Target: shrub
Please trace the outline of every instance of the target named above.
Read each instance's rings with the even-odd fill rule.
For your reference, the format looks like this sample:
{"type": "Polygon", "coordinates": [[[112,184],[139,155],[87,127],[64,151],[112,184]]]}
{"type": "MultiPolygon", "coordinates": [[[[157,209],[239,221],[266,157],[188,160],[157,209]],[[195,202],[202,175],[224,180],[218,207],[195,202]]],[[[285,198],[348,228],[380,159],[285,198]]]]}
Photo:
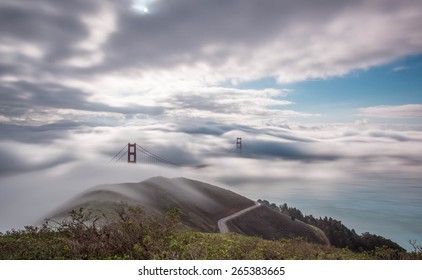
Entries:
{"type": "Polygon", "coordinates": [[[173,210],[162,216],[147,215],[142,208],[124,205],[117,208],[113,217],[109,217],[94,215],[90,212],[82,209],[72,211],[69,218],[59,222],[49,220],[41,227],[27,227],[23,230],[13,230],[0,235],[0,259],[375,259],[421,259],[420,245],[415,245],[415,252],[411,253],[398,252],[388,248],[377,248],[371,253],[358,254],[349,250],[308,243],[300,239],[271,241],[255,237],[244,236],[234,233],[224,234],[204,233],[188,231],[183,228],[179,222],[180,213],[177,209],[173,210]]]}

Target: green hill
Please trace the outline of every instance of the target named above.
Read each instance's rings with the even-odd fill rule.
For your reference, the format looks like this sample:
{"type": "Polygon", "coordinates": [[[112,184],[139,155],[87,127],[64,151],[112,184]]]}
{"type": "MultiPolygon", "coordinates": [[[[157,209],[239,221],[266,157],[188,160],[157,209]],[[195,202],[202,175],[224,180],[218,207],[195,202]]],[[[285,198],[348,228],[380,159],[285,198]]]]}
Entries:
{"type": "Polygon", "coordinates": [[[354,252],[346,248],[338,248],[328,245],[327,237],[321,229],[300,221],[292,216],[294,212],[301,220],[303,215],[293,208],[279,207],[277,211],[264,204],[228,221],[228,227],[233,232],[226,234],[217,233],[216,221],[255,204],[251,200],[227,190],[204,183],[183,178],[169,179],[161,177],[156,177],[139,183],[98,186],[73,199],[41,227],[27,227],[23,230],[13,230],[0,235],[0,259],[422,259],[422,249],[415,245],[415,252],[409,253],[389,247],[375,247],[365,252],[354,252]]]}

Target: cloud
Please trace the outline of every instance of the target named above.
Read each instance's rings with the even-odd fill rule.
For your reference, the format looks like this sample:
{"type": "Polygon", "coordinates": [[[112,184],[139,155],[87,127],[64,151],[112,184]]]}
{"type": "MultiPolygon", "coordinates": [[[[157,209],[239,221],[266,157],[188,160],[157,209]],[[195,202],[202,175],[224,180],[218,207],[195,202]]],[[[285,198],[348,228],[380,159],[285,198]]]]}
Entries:
{"type": "Polygon", "coordinates": [[[192,92],[181,92],[168,98],[168,106],[173,108],[167,112],[173,118],[185,118],[188,116],[197,118],[208,119],[220,122],[243,124],[248,123],[261,123],[273,119],[285,119],[288,117],[317,117],[317,114],[309,114],[283,108],[293,103],[283,98],[286,96],[286,91],[269,88],[256,90],[249,90],[231,88],[217,87],[206,87],[197,89],[192,92]]]}
{"type": "Polygon", "coordinates": [[[410,67],[406,66],[396,66],[398,67],[394,67],[393,70],[394,72],[398,72],[403,71],[410,69],[410,67]]]}
{"type": "Polygon", "coordinates": [[[209,1],[175,0],[170,3],[163,1],[157,1],[154,6],[155,12],[151,17],[142,17],[128,9],[120,11],[118,15],[118,30],[112,34],[106,45],[108,55],[104,67],[117,67],[121,69],[135,65],[146,70],[150,67],[161,69],[170,67],[176,69],[181,65],[191,69],[190,72],[201,71],[203,75],[210,75],[215,81],[230,79],[250,80],[268,76],[276,77],[279,82],[288,82],[342,75],[356,69],[364,69],[393,60],[404,55],[415,54],[421,51],[420,31],[418,25],[422,11],[421,5],[416,1],[356,1],[352,3],[322,0],[316,1],[231,1],[223,2],[209,1]]]}
{"type": "Polygon", "coordinates": [[[25,143],[40,144],[51,144],[55,141],[59,139],[64,139],[68,138],[70,133],[84,126],[88,125],[87,123],[67,122],[60,122],[47,125],[37,126],[31,126],[8,124],[0,124],[0,141],[13,141],[25,143]]]}
{"type": "MultiPolygon", "coordinates": [[[[421,129],[407,127],[402,131],[375,125],[357,126],[351,125],[321,125],[316,129],[312,126],[293,126],[289,129],[272,127],[229,125],[224,123],[206,122],[199,120],[187,124],[183,122],[163,125],[101,127],[75,123],[60,123],[41,127],[4,125],[0,126],[2,154],[7,159],[2,166],[3,174],[7,174],[7,168],[19,171],[16,166],[22,166],[20,172],[42,169],[61,162],[94,161],[105,164],[129,142],[137,143],[160,157],[183,166],[207,165],[218,159],[224,161],[228,158],[240,156],[234,151],[236,137],[242,137],[243,145],[241,157],[262,161],[271,160],[304,163],[347,162],[362,166],[362,162],[384,158],[391,158],[419,166],[417,154],[422,140],[421,129]]],[[[379,162],[380,168],[386,163],[379,162]]]]}
{"type": "Polygon", "coordinates": [[[43,124],[60,121],[93,121],[104,120],[128,122],[152,119],[168,121],[190,114],[194,117],[230,122],[234,120],[249,124],[254,120],[263,124],[282,123],[291,118],[312,117],[317,115],[290,109],[288,100],[267,93],[278,89],[247,90],[231,88],[244,81],[251,81],[266,77],[273,77],[280,83],[326,78],[344,75],[356,70],[379,65],[407,55],[417,54],[422,51],[421,29],[422,7],[419,1],[363,0],[350,2],[326,0],[309,1],[243,0],[220,1],[206,0],[140,1],[149,8],[149,14],[141,14],[133,9],[134,1],[54,1],[48,0],[8,1],[0,3],[0,75],[2,99],[0,106],[0,120],[24,124],[36,123],[43,124]]]}
{"type": "Polygon", "coordinates": [[[8,81],[0,86],[0,95],[2,99],[0,106],[0,113],[7,123],[34,124],[41,125],[56,122],[62,122],[107,123],[114,124],[149,118],[161,119],[200,118],[242,123],[250,121],[261,122],[279,117],[284,119],[289,116],[302,117],[314,117],[318,115],[299,112],[292,110],[280,109],[293,103],[285,99],[286,91],[272,88],[256,90],[218,87],[205,87],[191,88],[191,91],[175,90],[169,94],[155,94],[151,92],[125,95],[121,98],[127,102],[114,101],[118,96],[111,100],[96,94],[89,88],[80,89],[76,86],[66,86],[56,82],[46,83],[40,83],[20,81],[8,81]],[[133,95],[134,101],[130,102],[133,95]]]}
{"type": "Polygon", "coordinates": [[[23,1],[11,1],[7,0],[1,2],[0,9],[1,27],[3,51],[6,50],[4,59],[11,61],[17,61],[22,58],[29,59],[27,64],[31,62],[40,70],[47,71],[58,71],[65,61],[77,57],[88,59],[90,55],[99,49],[91,46],[96,44],[101,45],[99,41],[105,41],[100,33],[107,29],[107,20],[103,19],[104,7],[107,7],[107,2],[99,1],[53,1],[47,0],[23,1]],[[99,25],[98,20],[104,20],[99,25]],[[93,15],[98,16],[93,19],[93,15]]]}
{"type": "Polygon", "coordinates": [[[47,148],[40,146],[35,146],[30,144],[26,144],[9,142],[1,142],[0,153],[2,160],[0,164],[0,176],[9,176],[12,174],[20,174],[28,172],[41,171],[72,161],[75,157],[73,155],[64,151],[58,151],[53,148],[47,148]]]}
{"type": "Polygon", "coordinates": [[[40,123],[49,123],[67,120],[80,121],[85,121],[92,120],[99,117],[105,118],[106,117],[118,119],[132,115],[149,115],[156,116],[162,114],[166,108],[162,107],[138,105],[122,106],[115,106],[90,100],[92,95],[76,88],[67,87],[57,83],[33,83],[21,81],[19,82],[6,82],[0,86],[0,95],[2,102],[0,105],[0,114],[4,116],[9,122],[40,123]]]}
{"type": "Polygon", "coordinates": [[[373,107],[361,108],[358,110],[361,115],[369,117],[386,118],[422,118],[422,104],[405,104],[407,105],[389,106],[377,106],[373,107]]]}

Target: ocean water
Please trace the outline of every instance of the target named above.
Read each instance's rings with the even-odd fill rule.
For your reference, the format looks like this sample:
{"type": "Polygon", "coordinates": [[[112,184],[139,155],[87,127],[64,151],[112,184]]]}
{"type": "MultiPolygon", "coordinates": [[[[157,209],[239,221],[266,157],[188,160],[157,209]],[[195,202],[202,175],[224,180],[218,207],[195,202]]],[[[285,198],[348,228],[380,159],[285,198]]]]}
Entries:
{"type": "Polygon", "coordinates": [[[275,184],[264,184],[258,187],[247,185],[233,187],[233,190],[254,199],[265,199],[278,205],[286,203],[291,207],[299,208],[304,214],[311,214],[315,217],[331,217],[342,222],[346,226],[351,229],[355,229],[357,233],[368,232],[382,236],[392,240],[407,250],[413,250],[408,240],[416,240],[422,245],[422,185],[419,179],[398,178],[386,180],[379,178],[356,180],[352,182],[296,182],[292,181],[275,184]]]}

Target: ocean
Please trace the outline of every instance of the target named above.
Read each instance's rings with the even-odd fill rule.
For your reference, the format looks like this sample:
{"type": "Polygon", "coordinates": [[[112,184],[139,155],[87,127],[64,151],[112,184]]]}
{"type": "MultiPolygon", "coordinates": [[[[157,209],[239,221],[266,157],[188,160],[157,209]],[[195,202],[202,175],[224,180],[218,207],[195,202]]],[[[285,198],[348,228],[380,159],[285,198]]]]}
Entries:
{"type": "Polygon", "coordinates": [[[351,182],[343,182],[331,183],[325,182],[313,183],[304,181],[300,182],[289,181],[277,184],[263,184],[258,187],[244,185],[233,187],[233,190],[253,199],[264,199],[279,205],[286,203],[291,207],[295,207],[301,210],[303,214],[319,217],[331,217],[342,222],[346,226],[360,234],[366,232],[379,235],[392,240],[407,250],[414,250],[408,240],[416,240],[422,245],[422,185],[419,179],[399,178],[386,181],[380,178],[373,179],[355,180],[351,182]]]}

